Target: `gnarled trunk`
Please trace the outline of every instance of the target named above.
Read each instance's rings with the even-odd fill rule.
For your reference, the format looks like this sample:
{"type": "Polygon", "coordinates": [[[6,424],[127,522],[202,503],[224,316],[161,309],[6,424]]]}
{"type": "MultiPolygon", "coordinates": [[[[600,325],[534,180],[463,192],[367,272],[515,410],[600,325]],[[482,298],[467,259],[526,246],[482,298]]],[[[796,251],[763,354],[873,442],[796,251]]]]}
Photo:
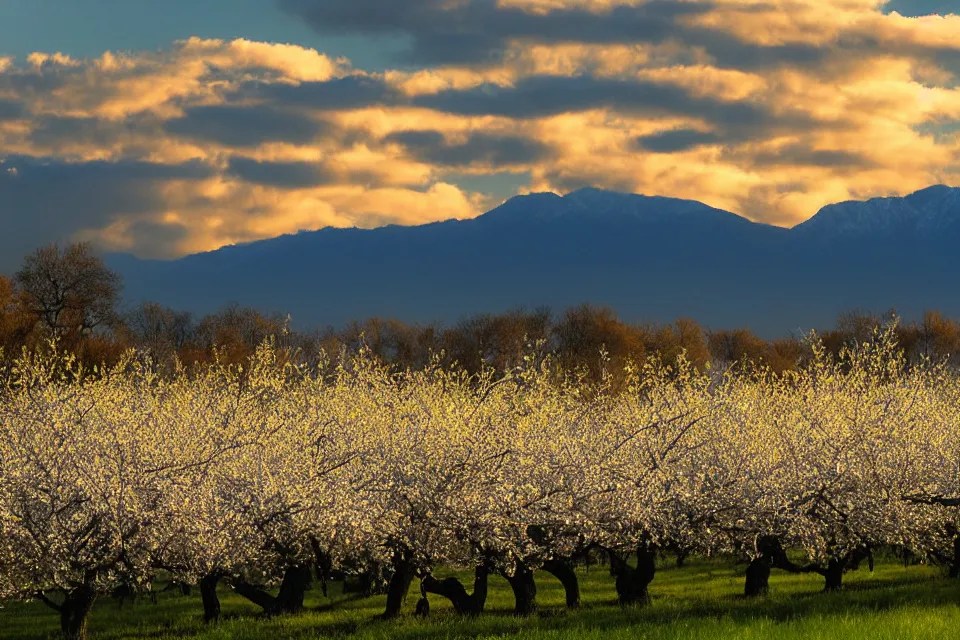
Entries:
{"type": "Polygon", "coordinates": [[[654,580],[656,570],[654,549],[650,544],[640,543],[637,550],[637,568],[630,567],[628,563],[614,552],[610,553],[612,569],[616,577],[615,585],[618,595],[618,601],[621,606],[644,605],[649,603],[648,585],[654,580]]]}
{"type": "Polygon", "coordinates": [[[515,599],[515,615],[524,616],[532,614],[536,609],[536,586],[533,572],[523,563],[518,560],[515,564],[513,575],[508,575],[502,572],[503,577],[508,581],[513,591],[515,599]]]}
{"type": "Polygon", "coordinates": [[[389,582],[387,593],[387,599],[385,611],[383,615],[383,619],[392,619],[398,617],[400,614],[415,573],[412,561],[412,555],[408,550],[398,551],[394,555],[393,564],[394,572],[389,582]]]}
{"type": "Polygon", "coordinates": [[[757,536],[754,544],[756,556],[747,567],[744,591],[745,597],[756,597],[769,594],[769,579],[772,567],[776,567],[792,573],[801,573],[803,569],[789,560],[778,537],[771,535],[757,536]]]}
{"type": "Polygon", "coordinates": [[[211,624],[218,622],[221,614],[221,606],[216,590],[221,576],[216,573],[206,574],[201,580],[200,585],[201,596],[204,612],[204,623],[211,624]]]}
{"type": "Polygon", "coordinates": [[[475,596],[467,593],[465,588],[457,578],[449,577],[443,580],[438,580],[431,575],[427,575],[422,582],[422,587],[425,592],[440,595],[450,600],[456,612],[461,615],[472,616],[478,615],[481,611],[481,607],[475,596]]]}
{"type": "Polygon", "coordinates": [[[565,590],[566,604],[567,608],[578,608],[580,605],[580,593],[578,579],[572,564],[569,560],[554,558],[543,564],[542,569],[556,577],[561,583],[565,590]]]}
{"type": "Polygon", "coordinates": [[[825,583],[824,592],[834,592],[842,590],[842,584],[843,574],[847,564],[848,559],[845,557],[841,559],[831,559],[826,569],[819,572],[825,577],[825,583]]]}
{"type": "Polygon", "coordinates": [[[261,588],[251,584],[243,580],[237,580],[232,583],[233,590],[239,595],[252,602],[263,609],[266,614],[271,615],[276,613],[276,598],[261,588]]]}
{"type": "Polygon", "coordinates": [[[312,581],[312,572],[309,565],[298,564],[287,568],[276,601],[276,609],[279,613],[288,614],[294,614],[303,612],[305,593],[312,581]]]}
{"type": "Polygon", "coordinates": [[[747,597],[755,597],[767,595],[769,591],[769,578],[771,571],[770,563],[763,557],[757,557],[751,561],[746,571],[746,575],[744,595],[747,597]]]}
{"type": "Polygon", "coordinates": [[[488,592],[488,585],[489,567],[486,563],[482,563],[475,568],[474,586],[473,591],[473,597],[477,602],[480,613],[484,610],[488,592]]]}
{"type": "Polygon", "coordinates": [[[87,635],[87,623],[89,614],[96,599],[96,595],[92,589],[86,586],[82,586],[74,589],[69,592],[64,602],[59,606],[60,612],[60,619],[62,635],[65,640],[85,640],[87,635]]]}
{"type": "Polygon", "coordinates": [[[299,564],[288,567],[285,572],[278,596],[273,596],[261,588],[250,584],[241,579],[233,583],[233,587],[236,593],[249,600],[262,608],[267,615],[293,614],[302,612],[305,593],[311,582],[311,570],[309,566],[299,564]]]}
{"type": "Polygon", "coordinates": [[[418,601],[415,608],[415,616],[420,617],[428,617],[430,613],[430,604],[428,600],[424,594],[418,601]]]}

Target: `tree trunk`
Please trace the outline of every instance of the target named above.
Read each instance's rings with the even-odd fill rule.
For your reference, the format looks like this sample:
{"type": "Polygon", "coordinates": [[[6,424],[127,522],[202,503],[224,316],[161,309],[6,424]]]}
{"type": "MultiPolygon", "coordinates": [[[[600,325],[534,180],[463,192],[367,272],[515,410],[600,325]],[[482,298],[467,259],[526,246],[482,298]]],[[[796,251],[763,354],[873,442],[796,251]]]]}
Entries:
{"type": "Polygon", "coordinates": [[[567,560],[558,559],[554,558],[544,563],[543,569],[557,578],[561,583],[565,589],[566,603],[567,608],[574,609],[580,607],[580,593],[578,579],[571,562],[567,560]]]}
{"type": "Polygon", "coordinates": [[[311,537],[311,544],[315,558],[315,566],[317,578],[319,579],[324,597],[328,597],[328,584],[332,571],[333,564],[331,555],[324,549],[315,537],[311,537]]]}
{"type": "Polygon", "coordinates": [[[262,589],[241,580],[236,582],[232,585],[235,592],[260,607],[269,615],[274,615],[277,611],[276,607],[277,599],[262,589]]]}
{"type": "Polygon", "coordinates": [[[952,578],[960,578],[960,534],[954,537],[953,550],[953,559],[949,569],[949,576],[952,578]]]}
{"type": "Polygon", "coordinates": [[[512,588],[515,598],[515,607],[514,614],[520,616],[527,616],[533,613],[536,609],[536,586],[533,572],[526,565],[519,561],[516,561],[513,576],[502,574],[512,588]]]}
{"type": "Polygon", "coordinates": [[[87,625],[88,617],[97,596],[89,587],[84,586],[73,589],[69,592],[66,599],[60,607],[60,613],[61,631],[65,640],[85,640],[87,636],[87,625]]]}
{"type": "Polygon", "coordinates": [[[430,604],[428,599],[424,596],[418,600],[416,605],[415,612],[415,616],[420,617],[428,617],[430,613],[430,604]]]}
{"type": "Polygon", "coordinates": [[[836,592],[842,590],[842,583],[843,575],[847,562],[847,558],[845,557],[839,560],[833,558],[829,561],[827,569],[821,572],[825,579],[825,592],[836,592]]]}
{"type": "Polygon", "coordinates": [[[642,543],[637,548],[637,567],[633,568],[615,553],[610,553],[612,568],[616,577],[615,585],[618,595],[618,601],[621,606],[644,605],[649,603],[648,585],[654,580],[656,570],[654,549],[649,545],[642,543]]]}
{"type": "Polygon", "coordinates": [[[204,610],[204,623],[211,624],[219,622],[221,611],[221,607],[217,592],[217,586],[220,580],[220,575],[216,573],[206,574],[201,580],[200,585],[201,597],[204,610]]]}
{"type": "Polygon", "coordinates": [[[278,596],[274,597],[263,589],[241,580],[233,584],[234,591],[262,608],[267,615],[294,614],[302,612],[305,593],[311,582],[311,570],[309,566],[303,565],[296,565],[286,568],[278,596]]]}
{"type": "Polygon", "coordinates": [[[311,568],[307,565],[295,565],[287,568],[277,598],[275,608],[278,613],[289,614],[296,614],[303,612],[305,592],[311,584],[312,578],[311,568]]]}
{"type": "Polygon", "coordinates": [[[767,595],[769,590],[769,578],[771,571],[770,563],[763,556],[753,559],[747,568],[746,573],[745,589],[744,593],[746,597],[755,597],[767,595]]]}
{"type": "Polygon", "coordinates": [[[480,613],[484,610],[488,592],[488,585],[489,567],[486,563],[482,563],[475,568],[475,576],[474,581],[473,596],[477,603],[480,613]]]}
{"type": "Polygon", "coordinates": [[[405,550],[395,552],[393,562],[394,572],[388,584],[386,608],[383,615],[383,619],[392,619],[399,616],[411,584],[415,574],[410,552],[405,550]]]}
{"type": "Polygon", "coordinates": [[[360,593],[365,597],[369,597],[375,594],[375,582],[371,571],[367,570],[361,573],[358,577],[358,588],[360,593]]]}
{"type": "Polygon", "coordinates": [[[450,600],[458,614],[468,616],[477,616],[481,611],[481,607],[474,595],[469,595],[460,581],[454,577],[449,577],[441,581],[428,574],[422,581],[423,590],[428,593],[433,593],[444,597],[450,600]]]}

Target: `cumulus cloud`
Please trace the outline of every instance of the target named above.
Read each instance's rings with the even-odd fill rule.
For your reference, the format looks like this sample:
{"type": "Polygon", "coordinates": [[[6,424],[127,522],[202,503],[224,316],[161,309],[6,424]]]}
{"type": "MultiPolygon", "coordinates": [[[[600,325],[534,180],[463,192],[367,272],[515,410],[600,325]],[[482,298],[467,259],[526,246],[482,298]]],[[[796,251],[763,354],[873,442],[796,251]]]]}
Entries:
{"type": "Polygon", "coordinates": [[[0,216],[13,221],[0,243],[3,255],[16,257],[52,239],[88,238],[107,248],[163,258],[320,226],[373,226],[475,216],[511,192],[562,191],[588,186],[696,199],[766,222],[787,225],[802,221],[828,202],[913,190],[937,182],[960,182],[960,16],[947,16],[941,3],[918,0],[464,0],[278,0],[280,7],[324,34],[401,37],[410,44],[391,69],[374,74],[315,50],[291,44],[190,39],[156,52],[109,53],[85,61],[54,53],[37,53],[24,60],[0,58],[0,163],[0,216]]]}

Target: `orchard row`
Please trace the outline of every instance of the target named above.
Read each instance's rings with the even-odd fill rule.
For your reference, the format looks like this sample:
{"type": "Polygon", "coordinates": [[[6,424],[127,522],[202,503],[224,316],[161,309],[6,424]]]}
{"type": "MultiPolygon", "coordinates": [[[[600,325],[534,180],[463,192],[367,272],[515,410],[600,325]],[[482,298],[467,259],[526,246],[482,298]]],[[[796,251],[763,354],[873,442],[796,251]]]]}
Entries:
{"type": "Polygon", "coordinates": [[[785,373],[700,371],[681,358],[668,364],[651,359],[617,372],[618,394],[588,389],[573,374],[558,380],[555,368],[534,350],[507,374],[469,374],[440,365],[394,374],[365,351],[308,367],[296,365],[268,342],[243,367],[224,364],[160,374],[145,356],[132,353],[111,369],[87,376],[69,356],[50,348],[25,355],[7,372],[0,407],[0,598],[40,599],[59,613],[65,638],[84,637],[88,614],[97,597],[120,588],[146,589],[159,571],[200,587],[207,621],[219,618],[216,586],[225,584],[271,613],[297,612],[310,581],[351,573],[385,585],[387,617],[398,615],[411,583],[419,577],[423,590],[447,597],[461,614],[482,612],[489,573],[504,575],[514,590],[518,614],[536,607],[535,571],[548,571],[562,580],[570,607],[580,602],[573,566],[591,552],[609,557],[621,604],[643,604],[654,575],[654,553],[666,548],[682,555],[732,553],[748,556],[746,593],[764,593],[771,568],[821,573],[827,589],[840,589],[844,573],[886,546],[957,566],[960,489],[960,376],[937,364],[907,367],[889,329],[834,359],[812,338],[808,365],[785,373]],[[455,579],[436,580],[431,572],[442,565],[474,568],[477,577],[470,590],[455,579]],[[803,561],[790,561],[783,549],[802,551],[803,561]]]}

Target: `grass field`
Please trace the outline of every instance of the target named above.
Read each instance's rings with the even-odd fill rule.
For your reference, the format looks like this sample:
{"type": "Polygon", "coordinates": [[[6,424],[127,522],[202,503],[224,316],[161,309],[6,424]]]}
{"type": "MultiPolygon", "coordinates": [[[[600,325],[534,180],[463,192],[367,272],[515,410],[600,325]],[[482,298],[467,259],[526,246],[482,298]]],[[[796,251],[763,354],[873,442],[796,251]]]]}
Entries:
{"type": "MultiPolygon", "coordinates": [[[[334,584],[331,602],[317,590],[308,592],[308,613],[295,617],[260,619],[257,607],[225,590],[220,592],[225,620],[215,627],[205,627],[200,620],[202,610],[197,589],[191,598],[162,592],[156,605],[146,600],[120,607],[115,600],[103,599],[96,604],[90,620],[90,640],[193,638],[197,640],[348,638],[360,640],[384,638],[421,639],[496,637],[526,639],[573,638],[727,639],[732,638],[782,639],[803,638],[874,639],[960,638],[960,582],[944,578],[939,570],[924,565],[906,568],[892,561],[879,563],[873,574],[865,569],[846,574],[843,594],[820,594],[823,582],[819,576],[796,576],[773,571],[770,597],[751,601],[741,598],[744,565],[694,560],[682,569],[663,565],[651,586],[652,604],[639,610],[616,607],[613,582],[605,566],[580,571],[583,608],[567,613],[560,584],[546,573],[537,573],[539,615],[524,619],[512,616],[513,597],[504,579],[492,577],[486,614],[468,621],[455,616],[446,600],[431,595],[431,618],[424,620],[411,616],[419,593],[416,581],[407,600],[408,616],[392,622],[375,620],[384,607],[384,596],[345,601],[334,584]]],[[[54,612],[39,604],[6,603],[0,613],[0,640],[57,638],[58,621],[54,612]]]]}

